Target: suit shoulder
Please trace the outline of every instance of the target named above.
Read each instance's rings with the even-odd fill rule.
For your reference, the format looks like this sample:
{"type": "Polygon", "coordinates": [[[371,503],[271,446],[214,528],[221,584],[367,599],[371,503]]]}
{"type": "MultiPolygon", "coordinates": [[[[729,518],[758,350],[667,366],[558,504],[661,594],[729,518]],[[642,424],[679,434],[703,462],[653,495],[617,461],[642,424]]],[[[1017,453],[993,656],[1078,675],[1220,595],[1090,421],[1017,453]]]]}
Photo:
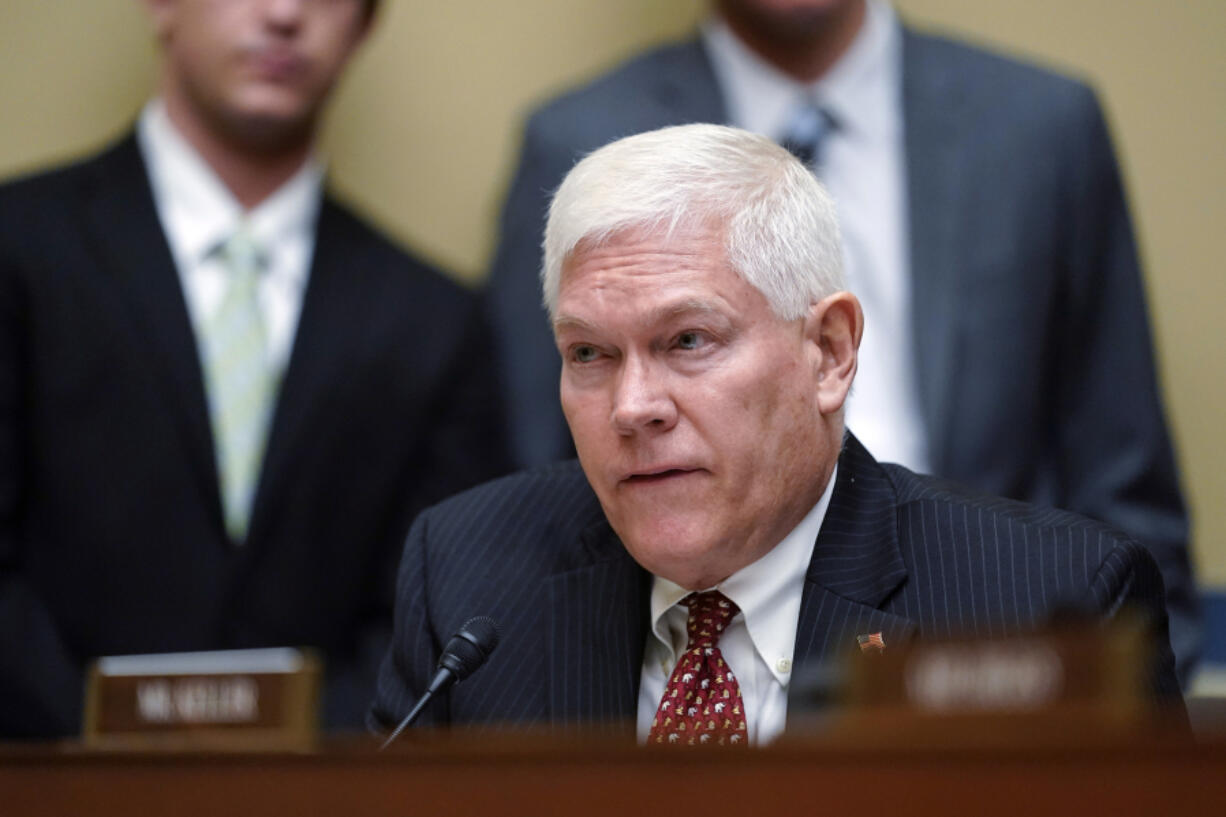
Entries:
{"type": "Polygon", "coordinates": [[[593,512],[600,515],[599,504],[577,460],[568,460],[543,465],[504,476],[459,493],[429,510],[436,519],[470,516],[476,512],[486,513],[499,520],[515,521],[524,518],[536,520],[542,524],[566,524],[569,519],[578,525],[591,523],[593,512]]]}
{"type": "Polygon", "coordinates": [[[1035,620],[1066,606],[1072,610],[1112,612],[1124,595],[1132,595],[1143,607],[1162,598],[1162,578],[1152,554],[1141,543],[1107,524],[1071,512],[978,493],[951,482],[913,473],[898,465],[884,465],[887,474],[897,488],[897,523],[904,562],[925,588],[950,587],[948,574],[959,587],[982,589],[984,599],[1012,608],[1019,620],[1035,620]]]}
{"type": "Polygon", "coordinates": [[[568,89],[537,108],[532,114],[532,118],[547,121],[570,118],[575,115],[587,112],[595,106],[604,105],[620,100],[632,100],[641,93],[644,85],[677,64],[685,61],[698,46],[695,41],[687,40],[661,45],[626,59],[598,76],[568,89]]]}
{"type": "Polygon", "coordinates": [[[116,189],[130,190],[148,186],[148,182],[134,136],[130,134],[96,153],[64,163],[14,177],[0,184],[0,260],[16,265],[45,265],[60,254],[64,241],[80,232],[82,208],[89,202],[116,189]]]}
{"type": "Polygon", "coordinates": [[[13,202],[36,200],[40,198],[54,198],[56,191],[72,184],[72,180],[80,175],[83,162],[75,162],[70,164],[26,172],[8,178],[0,182],[0,204],[8,205],[13,202]]]}
{"type": "Polygon", "coordinates": [[[117,145],[101,152],[59,164],[25,172],[0,181],[0,206],[5,212],[6,219],[24,213],[37,218],[43,205],[58,202],[62,207],[63,197],[95,176],[99,168],[106,164],[121,147],[117,145]]]}
{"type": "Polygon", "coordinates": [[[1097,107],[1097,98],[1089,84],[1083,79],[1028,59],[935,33],[920,33],[906,27],[903,42],[905,74],[938,75],[945,81],[958,88],[962,95],[991,103],[1040,112],[1042,106],[1097,107]]]}
{"type": "Polygon", "coordinates": [[[701,60],[701,47],[695,38],[657,46],[627,59],[610,69],[551,98],[530,113],[526,128],[526,142],[539,139],[572,146],[581,151],[591,150],[612,139],[635,132],[637,124],[623,124],[624,133],[609,133],[611,111],[618,121],[628,122],[643,106],[644,89],[657,84],[662,76],[689,76],[696,61],[701,60]]]}
{"type": "Polygon", "coordinates": [[[571,460],[541,466],[502,477],[462,492],[434,506],[423,513],[419,522],[429,527],[429,539],[433,541],[498,541],[508,545],[526,545],[531,552],[546,542],[574,540],[587,528],[604,520],[603,512],[577,461],[571,460]]]}
{"type": "Polygon", "coordinates": [[[1015,526],[1017,531],[1059,535],[1094,543],[1098,546],[1140,546],[1126,534],[1102,522],[1065,510],[1037,505],[984,493],[952,481],[928,475],[917,474],[902,466],[894,464],[881,464],[896,489],[900,512],[912,510],[921,505],[949,513],[954,517],[969,518],[973,515],[982,525],[991,522],[1015,526]]]}

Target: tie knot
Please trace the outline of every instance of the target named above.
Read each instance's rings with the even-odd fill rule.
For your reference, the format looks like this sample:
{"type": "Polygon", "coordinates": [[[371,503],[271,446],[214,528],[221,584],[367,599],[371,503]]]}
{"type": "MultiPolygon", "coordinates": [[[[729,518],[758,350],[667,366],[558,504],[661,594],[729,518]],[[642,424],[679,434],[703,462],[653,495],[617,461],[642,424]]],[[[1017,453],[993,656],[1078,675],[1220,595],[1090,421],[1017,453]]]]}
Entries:
{"type": "Polygon", "coordinates": [[[264,260],[262,250],[256,238],[246,224],[242,224],[219,246],[219,254],[233,273],[254,275],[263,265],[264,260]]]}
{"type": "Polygon", "coordinates": [[[835,120],[826,109],[811,101],[807,101],[797,106],[779,143],[806,166],[815,167],[820,165],[822,157],[822,147],[827,137],[835,128],[835,120]]]}
{"type": "Polygon", "coordinates": [[[717,644],[722,632],[740,608],[719,591],[706,591],[687,596],[683,601],[689,611],[687,625],[688,649],[705,646],[713,646],[717,644]]]}

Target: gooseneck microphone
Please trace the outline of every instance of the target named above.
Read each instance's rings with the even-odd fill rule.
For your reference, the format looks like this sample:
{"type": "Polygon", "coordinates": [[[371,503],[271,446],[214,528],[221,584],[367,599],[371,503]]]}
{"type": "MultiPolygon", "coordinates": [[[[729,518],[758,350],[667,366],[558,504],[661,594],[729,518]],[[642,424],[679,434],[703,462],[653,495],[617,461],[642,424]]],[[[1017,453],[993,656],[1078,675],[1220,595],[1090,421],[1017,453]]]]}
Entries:
{"type": "Polygon", "coordinates": [[[435,695],[467,677],[484,663],[497,645],[500,637],[497,625],[490,617],[478,616],[469,619],[448,642],[438,662],[436,672],[427,688],[415,706],[381,745],[380,751],[387,748],[405,729],[414,722],[428,701],[435,695]]]}

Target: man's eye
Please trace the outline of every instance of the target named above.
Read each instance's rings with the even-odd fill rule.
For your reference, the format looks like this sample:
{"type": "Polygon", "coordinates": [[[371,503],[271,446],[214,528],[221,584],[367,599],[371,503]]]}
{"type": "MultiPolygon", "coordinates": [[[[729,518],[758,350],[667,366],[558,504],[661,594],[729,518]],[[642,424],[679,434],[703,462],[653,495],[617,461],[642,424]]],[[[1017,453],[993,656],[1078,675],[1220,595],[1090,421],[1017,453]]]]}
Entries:
{"type": "Polygon", "coordinates": [[[572,356],[575,361],[581,363],[588,363],[594,361],[599,355],[598,350],[594,347],[587,345],[573,347],[572,356]]]}
{"type": "Polygon", "coordinates": [[[687,331],[679,334],[676,340],[676,345],[680,348],[686,350],[691,350],[700,348],[706,340],[701,332],[695,331],[687,331]]]}

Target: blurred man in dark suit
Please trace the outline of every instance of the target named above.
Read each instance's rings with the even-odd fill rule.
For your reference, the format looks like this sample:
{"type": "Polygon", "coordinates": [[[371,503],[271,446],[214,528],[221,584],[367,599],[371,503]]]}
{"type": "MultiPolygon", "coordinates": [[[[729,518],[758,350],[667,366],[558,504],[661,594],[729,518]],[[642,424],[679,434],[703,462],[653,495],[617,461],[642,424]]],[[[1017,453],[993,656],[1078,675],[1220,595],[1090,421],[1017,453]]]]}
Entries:
{"type": "Polygon", "coordinates": [[[65,735],[79,729],[83,667],[97,655],[280,645],[318,647],[326,659],[325,721],[334,727],[360,724],[389,628],[394,563],[413,514],[425,504],[497,473],[502,463],[495,396],[487,380],[488,339],[474,296],[382,238],[324,191],[323,166],[312,148],[322,109],[336,80],[372,26],[373,1],[147,0],[162,54],[160,88],[131,133],[96,158],[0,187],[0,737],[65,735]]]}
{"type": "Polygon", "coordinates": [[[577,158],[620,136],[686,122],[721,122],[771,136],[800,154],[828,188],[839,209],[848,278],[868,318],[861,352],[868,364],[847,407],[851,425],[874,456],[1000,495],[1077,511],[1125,530],[1149,547],[1164,573],[1181,676],[1185,681],[1200,652],[1200,610],[1188,552],[1188,523],[1158,391],[1135,244],[1108,133],[1093,92],[1081,83],[950,40],[917,33],[877,0],[716,0],[698,36],[650,51],[541,107],[529,118],[489,281],[493,326],[506,380],[512,447],[521,466],[572,454],[556,393],[558,360],[536,286],[546,199],[577,158]]]}
{"type": "Polygon", "coordinates": [[[1159,571],[1143,545],[1104,525],[1074,515],[982,495],[875,460],[844,427],[843,410],[856,373],[865,321],[857,298],[843,288],[841,246],[834,207],[810,171],[767,138],[718,125],[687,125],[627,137],[589,155],[570,172],[553,198],[545,236],[544,293],[562,366],[560,395],[579,461],[543,466],[466,492],[422,513],[410,534],[400,570],[394,640],[381,672],[372,721],[389,728],[409,710],[432,676],[440,645],[473,613],[487,614],[502,624],[503,640],[487,667],[429,706],[427,723],[636,721],[640,741],[667,743],[766,743],[784,730],[794,673],[845,651],[863,636],[887,647],[914,637],[1011,633],[1044,621],[1058,604],[1069,601],[1107,616],[1138,606],[1157,624],[1158,651],[1151,681],[1157,695],[1179,702],[1159,571]]]}

